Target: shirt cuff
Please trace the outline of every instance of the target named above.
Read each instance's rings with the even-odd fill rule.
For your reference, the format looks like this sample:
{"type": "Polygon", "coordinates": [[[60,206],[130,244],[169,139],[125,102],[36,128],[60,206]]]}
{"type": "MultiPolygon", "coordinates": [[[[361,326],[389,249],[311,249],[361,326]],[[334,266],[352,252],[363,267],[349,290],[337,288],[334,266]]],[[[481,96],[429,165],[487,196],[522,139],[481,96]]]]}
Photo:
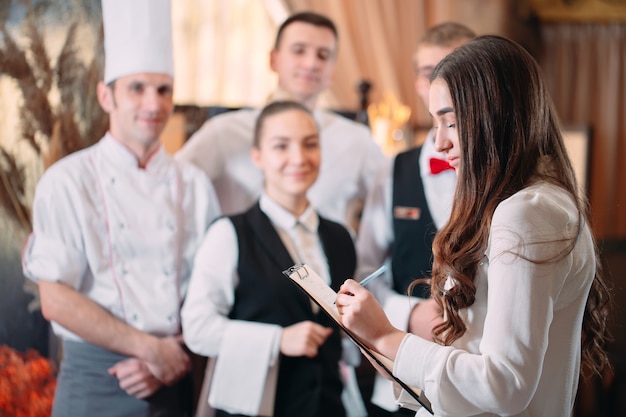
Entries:
{"type": "Polygon", "coordinates": [[[39,279],[52,282],[61,281],[74,288],[78,288],[83,275],[87,266],[85,257],[81,252],[73,248],[63,244],[61,241],[44,237],[40,235],[31,234],[24,249],[22,264],[24,274],[30,279],[37,282],[39,279]]]}

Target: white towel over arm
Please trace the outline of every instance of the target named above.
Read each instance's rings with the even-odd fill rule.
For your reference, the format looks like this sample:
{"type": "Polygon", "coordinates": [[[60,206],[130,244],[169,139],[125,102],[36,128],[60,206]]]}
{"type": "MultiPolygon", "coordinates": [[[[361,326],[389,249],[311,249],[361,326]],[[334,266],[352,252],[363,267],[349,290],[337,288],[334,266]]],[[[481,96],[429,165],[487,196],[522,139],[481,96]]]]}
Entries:
{"type": "Polygon", "coordinates": [[[209,404],[214,408],[237,414],[269,416],[273,414],[279,363],[278,358],[280,338],[282,330],[280,326],[242,321],[231,321],[225,331],[224,336],[217,359],[209,396],[209,404]]]}

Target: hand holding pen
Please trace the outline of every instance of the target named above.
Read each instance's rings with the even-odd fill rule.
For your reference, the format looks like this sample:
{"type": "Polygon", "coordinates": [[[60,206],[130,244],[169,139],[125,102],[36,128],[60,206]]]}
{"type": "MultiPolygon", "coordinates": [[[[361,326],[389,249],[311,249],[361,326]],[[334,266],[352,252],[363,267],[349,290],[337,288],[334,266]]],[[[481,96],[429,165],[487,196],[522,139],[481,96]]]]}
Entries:
{"type": "Polygon", "coordinates": [[[362,339],[371,347],[376,347],[376,341],[381,335],[395,331],[386,315],[382,307],[373,294],[363,287],[363,283],[368,283],[372,280],[380,276],[387,268],[381,267],[365,279],[358,282],[352,279],[346,280],[339,289],[335,302],[341,323],[350,331],[362,339]]]}
{"type": "MultiPolygon", "coordinates": [[[[386,265],[383,265],[360,281],[359,282],[360,286],[364,286],[367,284],[380,276],[386,271],[387,267],[386,265]]],[[[349,292],[347,294],[352,296],[355,294],[353,294],[349,292]]]]}

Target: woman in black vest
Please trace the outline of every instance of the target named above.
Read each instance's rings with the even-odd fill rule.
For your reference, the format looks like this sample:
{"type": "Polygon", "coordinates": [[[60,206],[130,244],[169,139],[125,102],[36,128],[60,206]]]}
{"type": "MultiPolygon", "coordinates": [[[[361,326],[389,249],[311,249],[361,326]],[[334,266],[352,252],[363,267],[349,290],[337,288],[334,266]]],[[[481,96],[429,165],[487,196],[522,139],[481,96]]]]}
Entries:
{"type": "Polygon", "coordinates": [[[219,416],[236,415],[309,416],[345,416],[341,400],[342,384],[339,373],[341,350],[340,331],[282,272],[296,263],[305,262],[337,289],[346,278],[353,276],[355,268],[355,252],[351,237],[343,226],[321,218],[309,204],[306,195],[318,176],[320,161],[318,129],[309,110],[296,102],[285,101],[271,103],[263,109],[256,124],[251,158],[265,176],[264,192],[257,203],[244,213],[218,220],[212,226],[197,253],[188,293],[182,313],[184,337],[189,348],[198,354],[217,358],[208,400],[219,416]]]}

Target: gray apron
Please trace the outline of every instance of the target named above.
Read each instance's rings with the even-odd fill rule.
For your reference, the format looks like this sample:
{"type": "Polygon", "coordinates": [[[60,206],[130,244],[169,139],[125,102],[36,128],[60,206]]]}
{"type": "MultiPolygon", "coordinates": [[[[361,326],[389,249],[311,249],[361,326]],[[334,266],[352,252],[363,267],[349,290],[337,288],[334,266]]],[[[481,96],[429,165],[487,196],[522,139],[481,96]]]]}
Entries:
{"type": "Polygon", "coordinates": [[[107,370],[116,363],[128,358],[88,343],[63,341],[63,360],[61,364],[53,406],[52,417],[188,417],[192,415],[193,390],[190,376],[188,375],[171,387],[164,386],[151,396],[142,400],[129,395],[119,387],[118,379],[108,374],[107,370]]]}

